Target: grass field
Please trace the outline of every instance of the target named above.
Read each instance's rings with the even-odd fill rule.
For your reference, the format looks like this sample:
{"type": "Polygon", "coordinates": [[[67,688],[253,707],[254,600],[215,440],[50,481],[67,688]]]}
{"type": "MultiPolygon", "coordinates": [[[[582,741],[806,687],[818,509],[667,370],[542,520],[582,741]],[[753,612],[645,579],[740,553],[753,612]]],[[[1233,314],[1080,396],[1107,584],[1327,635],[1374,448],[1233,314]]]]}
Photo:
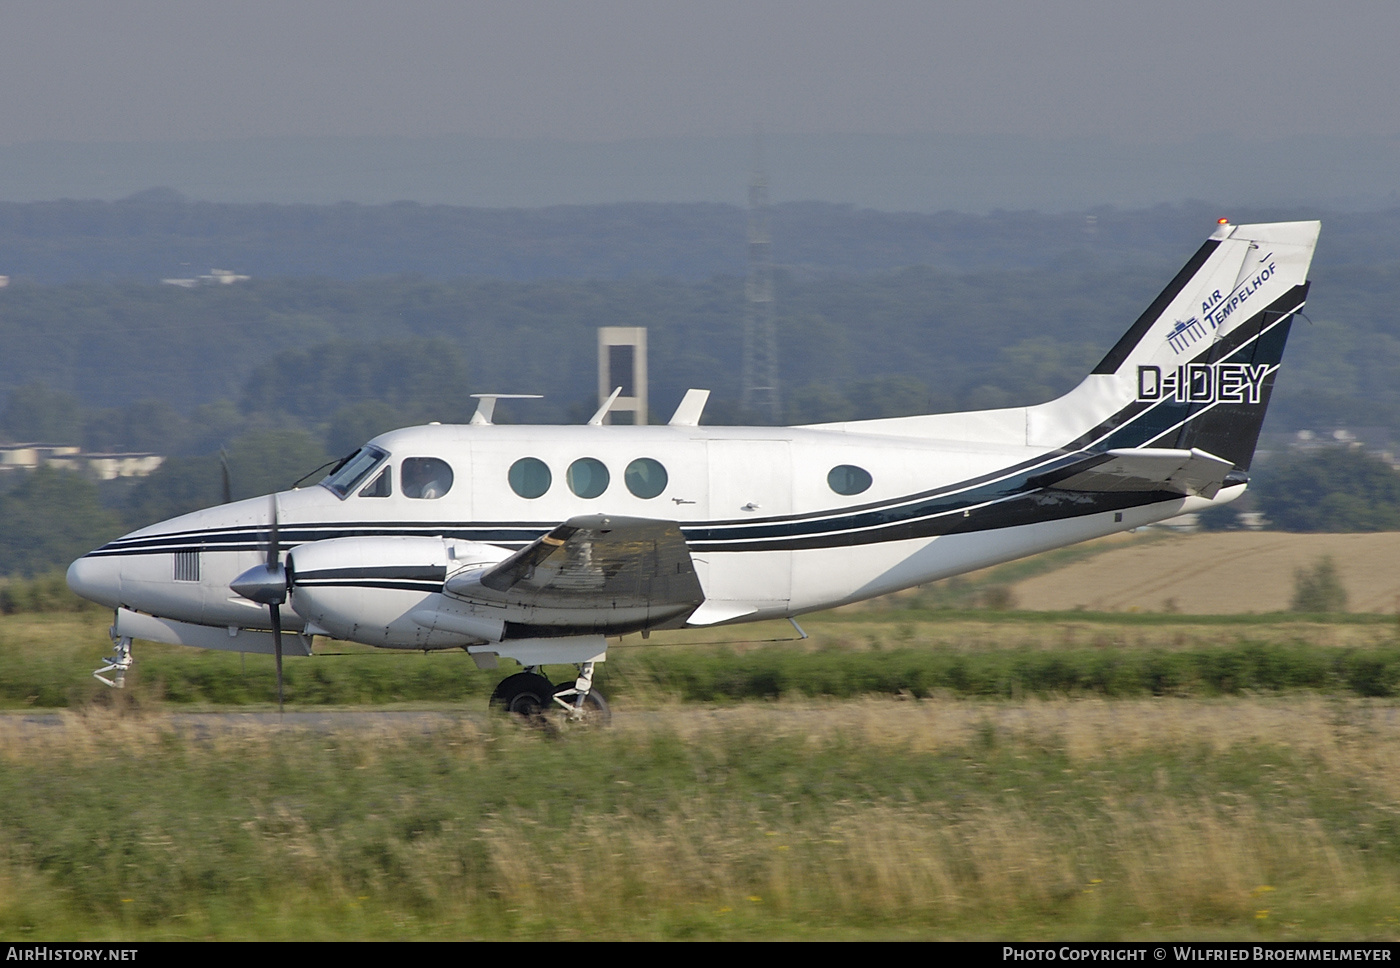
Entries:
{"type": "Polygon", "coordinates": [[[1394,695],[1400,648],[1392,618],[924,611],[914,602],[812,617],[805,642],[740,642],[793,634],[786,625],[624,643],[612,651],[600,681],[615,705],[615,728],[603,732],[530,732],[485,716],[485,698],[496,678],[460,655],[350,655],[287,660],[292,708],[437,709],[425,718],[188,719],[188,709],[270,709],[271,660],[140,644],[130,689],[114,693],[87,677],[108,644],[101,612],[0,617],[0,782],[0,939],[313,938],[1394,938],[1400,931],[1400,724],[1394,695]],[[1384,688],[1370,698],[1339,662],[1346,657],[1384,688]]]}
{"type": "Polygon", "coordinates": [[[1393,938],[1400,930],[1400,724],[1391,705],[1304,696],[1269,700],[846,701],[687,706],[632,712],[606,733],[547,735],[472,716],[446,715],[425,723],[289,728],[235,721],[198,730],[159,715],[64,716],[62,724],[5,731],[0,747],[0,935],[6,939],[315,938],[1393,938]]]}

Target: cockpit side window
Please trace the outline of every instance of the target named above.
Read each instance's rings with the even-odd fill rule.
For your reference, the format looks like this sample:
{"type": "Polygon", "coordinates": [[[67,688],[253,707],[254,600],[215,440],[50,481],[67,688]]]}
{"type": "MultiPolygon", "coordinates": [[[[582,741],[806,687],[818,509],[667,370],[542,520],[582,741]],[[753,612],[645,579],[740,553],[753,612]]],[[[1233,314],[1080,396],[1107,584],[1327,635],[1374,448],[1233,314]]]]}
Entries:
{"type": "Polygon", "coordinates": [[[405,497],[420,499],[434,499],[442,497],[451,489],[455,477],[450,466],[441,459],[429,457],[404,458],[400,471],[401,490],[405,497]]]}
{"type": "Polygon", "coordinates": [[[359,497],[388,497],[392,495],[392,477],[391,468],[385,467],[372,482],[359,492],[359,497]]]}
{"type": "Polygon", "coordinates": [[[361,483],[390,454],[380,448],[372,445],[366,445],[347,458],[320,482],[343,499],[361,483]]]}

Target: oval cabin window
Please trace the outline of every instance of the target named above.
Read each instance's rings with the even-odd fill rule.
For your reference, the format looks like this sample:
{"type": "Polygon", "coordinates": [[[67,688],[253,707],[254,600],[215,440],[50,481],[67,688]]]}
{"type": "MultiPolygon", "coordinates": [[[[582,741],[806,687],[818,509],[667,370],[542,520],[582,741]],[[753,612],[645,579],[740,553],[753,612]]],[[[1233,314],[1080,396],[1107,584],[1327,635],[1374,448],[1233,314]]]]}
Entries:
{"type": "Polygon", "coordinates": [[[566,474],[568,486],[573,493],[582,498],[596,498],[605,492],[610,480],[610,475],[605,465],[599,460],[592,458],[580,458],[570,465],[566,474]]]}
{"type": "Polygon", "coordinates": [[[541,460],[531,457],[527,457],[518,460],[511,465],[508,474],[509,485],[517,495],[530,500],[540,497],[547,492],[552,482],[552,475],[547,465],[541,460]]]}
{"type": "Polygon", "coordinates": [[[646,458],[639,458],[628,464],[623,477],[627,488],[636,497],[647,499],[656,497],[663,492],[668,482],[668,475],[663,465],[654,459],[646,458]]]}
{"type": "Polygon", "coordinates": [[[407,458],[403,460],[400,470],[401,491],[407,498],[424,499],[437,499],[445,495],[452,487],[454,476],[450,467],[444,460],[428,457],[426,458],[407,458]]]}
{"type": "Polygon", "coordinates": [[[872,485],[872,477],[869,472],[855,465],[838,465],[829,471],[827,479],[829,485],[834,492],[843,495],[854,495],[862,493],[872,485]]]}

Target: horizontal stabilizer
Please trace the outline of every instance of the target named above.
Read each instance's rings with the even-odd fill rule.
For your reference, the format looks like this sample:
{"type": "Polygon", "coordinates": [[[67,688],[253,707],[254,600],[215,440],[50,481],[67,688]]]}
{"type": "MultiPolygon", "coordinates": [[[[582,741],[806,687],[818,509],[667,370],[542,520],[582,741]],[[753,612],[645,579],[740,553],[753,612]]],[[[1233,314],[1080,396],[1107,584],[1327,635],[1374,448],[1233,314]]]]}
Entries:
{"type": "Polygon", "coordinates": [[[1129,448],[1112,450],[1084,458],[1034,480],[1035,485],[1065,490],[1095,492],[1148,492],[1159,491],[1213,498],[1235,467],[1232,463],[1198,449],[1173,449],[1129,448]]]}

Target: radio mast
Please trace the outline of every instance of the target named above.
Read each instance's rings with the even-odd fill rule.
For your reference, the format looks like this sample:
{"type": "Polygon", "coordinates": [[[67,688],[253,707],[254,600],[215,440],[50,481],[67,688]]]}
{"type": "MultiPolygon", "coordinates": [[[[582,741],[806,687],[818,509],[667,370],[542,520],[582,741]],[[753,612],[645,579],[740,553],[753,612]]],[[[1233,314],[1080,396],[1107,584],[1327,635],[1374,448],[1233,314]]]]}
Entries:
{"type": "Polygon", "coordinates": [[[751,417],[761,418],[774,425],[781,423],[782,413],[778,380],[777,351],[767,174],[763,167],[761,135],[756,135],[754,161],[748,196],[748,266],[743,354],[741,408],[751,417]]]}

